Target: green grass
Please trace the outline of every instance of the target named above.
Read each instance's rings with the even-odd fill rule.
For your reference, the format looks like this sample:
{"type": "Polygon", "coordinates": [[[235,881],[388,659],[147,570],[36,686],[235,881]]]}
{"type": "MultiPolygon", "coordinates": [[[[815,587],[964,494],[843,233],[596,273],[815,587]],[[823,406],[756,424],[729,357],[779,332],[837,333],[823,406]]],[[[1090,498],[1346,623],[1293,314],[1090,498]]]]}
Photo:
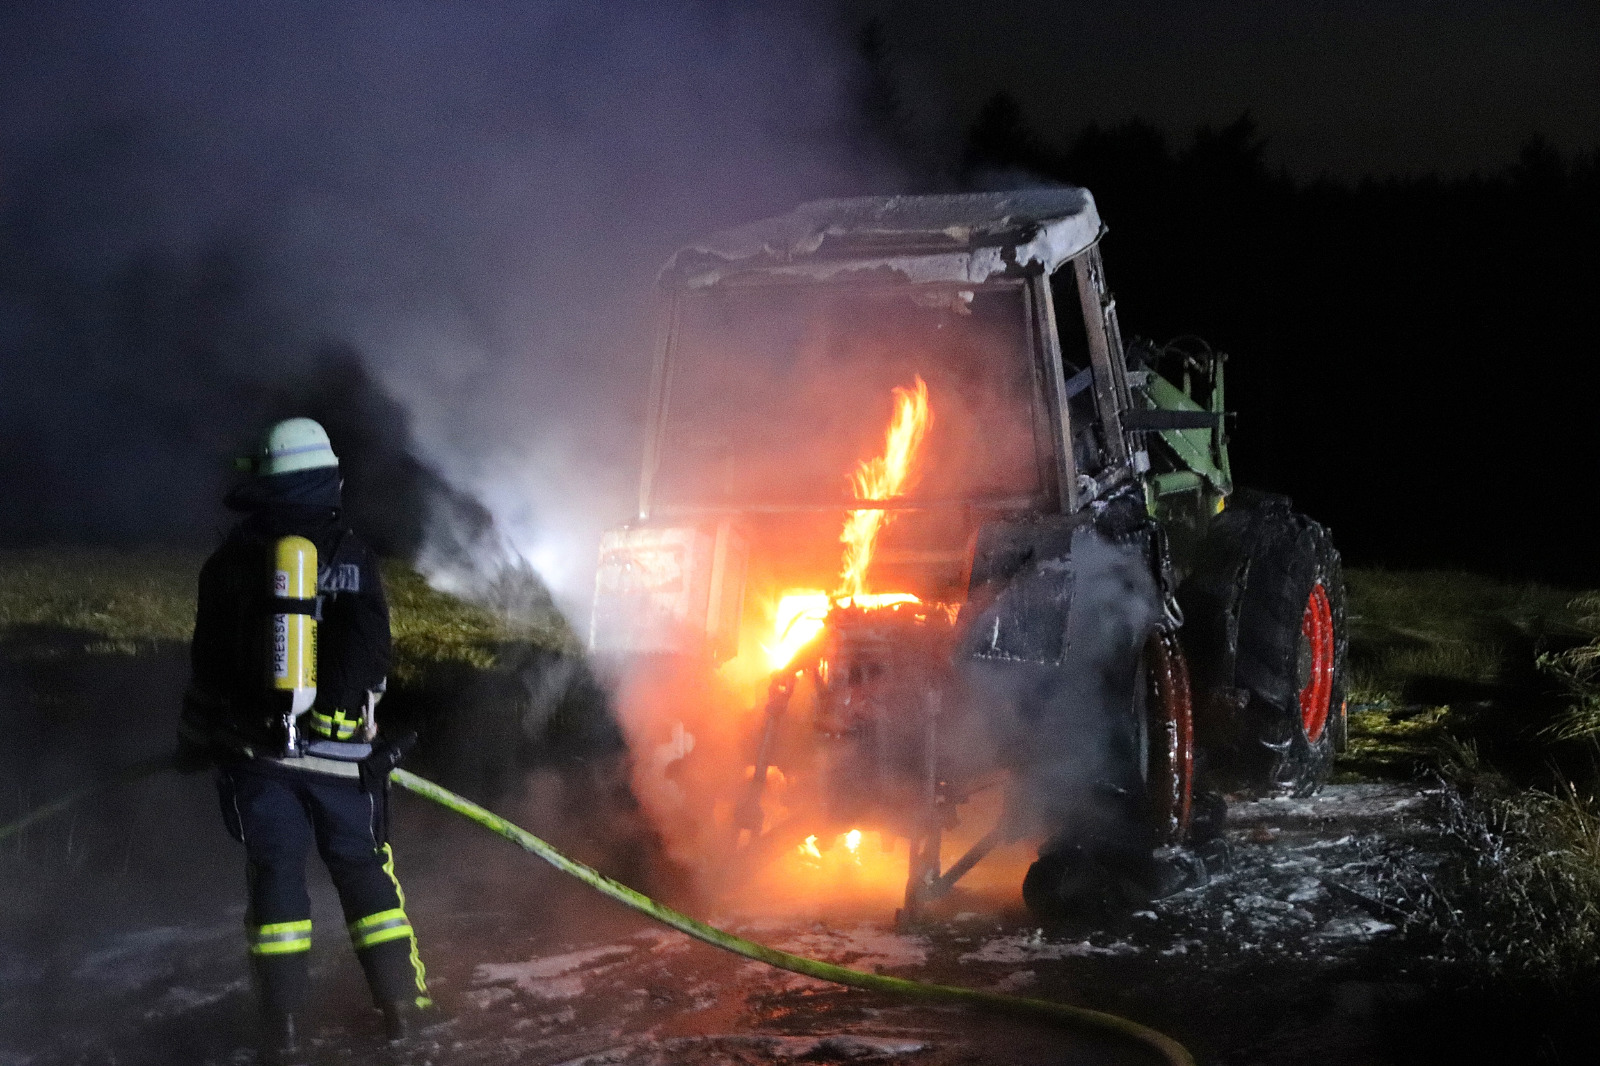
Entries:
{"type": "Polygon", "coordinates": [[[420,575],[401,563],[391,561],[383,565],[386,589],[390,602],[392,631],[395,644],[395,678],[403,683],[410,682],[428,665],[450,663],[488,669],[497,665],[510,647],[532,645],[576,652],[579,642],[563,618],[553,610],[533,613],[501,614],[430,588],[420,575]]]}
{"type": "Polygon", "coordinates": [[[1565,705],[1545,732],[1557,740],[1591,739],[1600,738],[1600,593],[1590,593],[1576,599],[1571,606],[1579,613],[1578,626],[1587,639],[1576,647],[1541,653],[1538,666],[1561,688],[1565,705]]]}
{"type": "MultiPolygon", "coordinates": [[[[194,619],[196,580],[203,558],[197,555],[79,549],[0,553],[0,642],[12,644],[31,641],[57,649],[74,645],[91,654],[137,654],[140,650],[189,641],[194,619]]],[[[554,610],[512,618],[431,589],[420,575],[400,562],[387,561],[383,568],[395,643],[394,678],[402,684],[413,680],[431,666],[449,664],[491,669],[513,645],[575,649],[577,640],[554,610]]]]}
{"type": "Polygon", "coordinates": [[[194,586],[202,558],[174,553],[116,551],[83,549],[0,553],[0,640],[10,641],[35,633],[56,633],[80,640],[89,652],[132,654],[144,646],[188,640],[192,631],[195,597],[194,586]]]}
{"type": "Polygon", "coordinates": [[[1540,653],[1584,638],[1572,592],[1547,586],[1507,582],[1460,572],[1355,570],[1348,573],[1350,638],[1347,690],[1350,707],[1350,746],[1339,766],[1345,776],[1410,775],[1422,768],[1436,769],[1448,759],[1450,742],[1481,738],[1503,747],[1509,738],[1543,729],[1545,724],[1537,664],[1540,653]]]}
{"type": "Polygon", "coordinates": [[[1350,695],[1353,702],[1374,703],[1401,700],[1408,682],[1434,676],[1468,683],[1493,684],[1501,674],[1508,645],[1577,631],[1578,612],[1571,606],[1572,592],[1541,585],[1509,583],[1461,572],[1354,570],[1347,575],[1351,629],[1350,695]]]}
{"type": "Polygon", "coordinates": [[[1600,746],[1600,598],[1544,586],[1501,582],[1469,574],[1359,570],[1349,574],[1351,743],[1338,765],[1345,777],[1433,774],[1446,783],[1440,827],[1457,844],[1455,861],[1417,883],[1415,924],[1437,936],[1444,953],[1474,960],[1487,971],[1508,973],[1557,985],[1600,968],[1600,746]]]}

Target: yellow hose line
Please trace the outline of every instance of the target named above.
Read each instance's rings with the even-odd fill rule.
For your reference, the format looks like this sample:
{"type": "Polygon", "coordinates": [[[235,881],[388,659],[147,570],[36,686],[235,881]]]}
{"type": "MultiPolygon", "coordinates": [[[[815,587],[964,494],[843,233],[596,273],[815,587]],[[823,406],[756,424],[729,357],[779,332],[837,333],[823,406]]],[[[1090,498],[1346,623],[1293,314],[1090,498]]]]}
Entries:
{"type": "Polygon", "coordinates": [[[1196,1066],[1185,1046],[1158,1031],[1113,1014],[1070,1005],[953,986],[938,985],[859,971],[771,948],[731,934],[684,915],[568,857],[538,837],[441,786],[398,768],[391,776],[396,784],[462,815],[509,840],[620,903],[703,942],[774,967],[848,986],[928,1000],[976,1005],[1007,1014],[1045,1019],[1133,1040],[1155,1050],[1170,1066],[1196,1066]]]}

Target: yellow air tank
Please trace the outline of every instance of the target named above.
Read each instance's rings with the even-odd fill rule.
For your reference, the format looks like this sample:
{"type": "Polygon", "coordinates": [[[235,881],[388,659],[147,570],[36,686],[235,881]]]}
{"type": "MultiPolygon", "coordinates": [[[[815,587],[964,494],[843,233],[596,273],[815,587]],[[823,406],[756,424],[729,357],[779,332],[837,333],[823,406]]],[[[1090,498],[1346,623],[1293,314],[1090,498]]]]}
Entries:
{"type": "MultiPolygon", "coordinates": [[[[317,549],[310,540],[296,535],[279,539],[275,544],[272,593],[275,603],[272,617],[271,688],[287,696],[287,716],[290,720],[310,709],[315,699],[317,678],[317,622],[314,613],[317,590],[317,549]],[[282,600],[298,600],[297,610],[284,611],[282,600]]],[[[291,730],[290,748],[295,747],[291,730]]]]}

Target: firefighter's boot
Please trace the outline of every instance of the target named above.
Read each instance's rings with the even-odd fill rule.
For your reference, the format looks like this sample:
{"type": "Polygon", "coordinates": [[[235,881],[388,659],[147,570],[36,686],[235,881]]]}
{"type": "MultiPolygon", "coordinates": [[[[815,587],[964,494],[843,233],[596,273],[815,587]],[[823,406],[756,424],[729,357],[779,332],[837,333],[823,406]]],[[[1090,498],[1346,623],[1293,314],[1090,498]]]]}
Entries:
{"type": "Polygon", "coordinates": [[[397,1000],[384,1003],[381,1008],[384,1024],[385,1037],[392,1044],[408,1040],[415,1033],[418,1010],[409,1000],[397,1000]]]}
{"type": "Polygon", "coordinates": [[[285,1011],[266,1010],[261,1013],[259,1045],[261,1053],[261,1061],[268,1066],[299,1066],[306,1061],[301,1051],[298,1029],[298,1020],[295,1014],[285,1011]]]}

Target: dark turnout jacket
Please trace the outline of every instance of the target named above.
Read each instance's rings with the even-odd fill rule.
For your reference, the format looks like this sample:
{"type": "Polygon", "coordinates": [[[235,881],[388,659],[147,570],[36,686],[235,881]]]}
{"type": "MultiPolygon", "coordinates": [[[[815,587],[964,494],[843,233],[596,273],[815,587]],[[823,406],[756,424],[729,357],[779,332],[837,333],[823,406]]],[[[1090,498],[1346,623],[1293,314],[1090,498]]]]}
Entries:
{"type": "Polygon", "coordinates": [[[323,599],[317,637],[317,693],[314,708],[328,715],[337,710],[359,714],[369,690],[379,688],[391,667],[391,639],[388,609],[375,554],[342,522],[336,469],[328,468],[257,478],[229,497],[228,507],[247,513],[201,569],[195,628],[191,646],[192,690],[219,720],[209,724],[226,727],[246,741],[261,740],[271,723],[267,707],[267,635],[270,624],[270,577],[273,570],[275,541],[292,534],[311,540],[318,552],[318,595],[323,599]]]}

